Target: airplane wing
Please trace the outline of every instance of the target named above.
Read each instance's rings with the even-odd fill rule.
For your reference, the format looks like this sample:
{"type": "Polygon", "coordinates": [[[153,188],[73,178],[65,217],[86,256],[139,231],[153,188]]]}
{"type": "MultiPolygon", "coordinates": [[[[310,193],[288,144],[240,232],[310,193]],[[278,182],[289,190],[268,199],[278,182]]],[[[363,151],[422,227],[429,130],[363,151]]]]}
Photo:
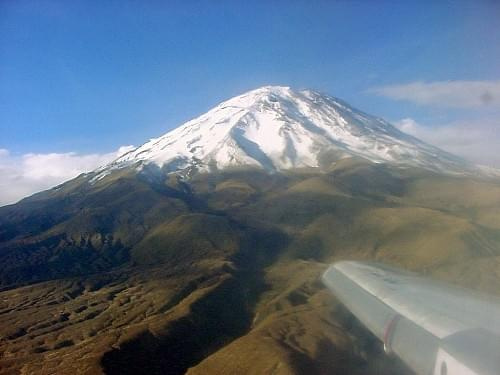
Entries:
{"type": "Polygon", "coordinates": [[[375,263],[351,261],[341,261],[330,266],[322,276],[322,281],[349,310],[375,335],[383,342],[386,352],[393,353],[400,357],[406,364],[418,374],[428,375],[500,375],[500,299],[425,278],[412,273],[375,263]]]}

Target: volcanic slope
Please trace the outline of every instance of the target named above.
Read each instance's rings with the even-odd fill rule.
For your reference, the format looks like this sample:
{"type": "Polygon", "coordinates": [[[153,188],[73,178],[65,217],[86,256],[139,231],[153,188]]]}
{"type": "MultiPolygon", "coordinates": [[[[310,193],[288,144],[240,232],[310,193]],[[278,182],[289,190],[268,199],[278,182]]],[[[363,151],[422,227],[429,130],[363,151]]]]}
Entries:
{"type": "Polygon", "coordinates": [[[226,101],[208,113],[90,173],[0,209],[0,373],[81,374],[229,374],[240,373],[271,374],[404,374],[408,372],[400,362],[383,354],[379,343],[319,284],[319,276],[330,262],[343,259],[372,259],[396,265],[465,286],[493,293],[500,291],[500,183],[492,170],[480,169],[401,132],[384,121],[363,113],[335,98],[308,90],[296,91],[281,87],[265,87],[226,101]]]}
{"type": "Polygon", "coordinates": [[[101,178],[114,170],[134,166],[140,169],[149,168],[151,172],[158,168],[165,172],[182,171],[185,175],[197,171],[213,171],[236,166],[258,166],[271,172],[302,167],[320,167],[342,158],[356,156],[375,162],[387,162],[404,166],[416,166],[431,170],[455,174],[477,174],[477,168],[463,160],[404,133],[382,119],[366,114],[337,98],[311,90],[293,90],[288,87],[266,86],[227,100],[206,113],[157,138],[152,140],[120,157],[112,163],[99,170],[94,179],[101,178]]]}
{"type": "Polygon", "coordinates": [[[280,373],[284,374],[369,373],[399,374],[408,372],[399,362],[384,355],[378,342],[319,284],[318,277],[327,264],[338,259],[373,259],[405,267],[476,289],[497,293],[500,285],[500,224],[500,185],[491,181],[440,175],[421,170],[408,170],[346,158],[323,172],[312,169],[270,174],[261,169],[236,169],[193,176],[189,181],[168,175],[161,186],[148,184],[130,173],[101,180],[92,187],[92,193],[82,192],[79,183],[2,208],[2,281],[5,289],[0,295],[1,373],[126,373],[180,374],[185,373],[280,373]],[[40,224],[39,211],[45,212],[49,228],[40,224]]]}

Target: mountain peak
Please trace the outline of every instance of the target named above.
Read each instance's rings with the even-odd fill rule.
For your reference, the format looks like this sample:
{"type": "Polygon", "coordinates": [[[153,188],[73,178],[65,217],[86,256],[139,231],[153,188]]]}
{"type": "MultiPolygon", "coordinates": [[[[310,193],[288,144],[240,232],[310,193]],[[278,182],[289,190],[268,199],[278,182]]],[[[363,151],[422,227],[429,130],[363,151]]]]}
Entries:
{"type": "Polygon", "coordinates": [[[386,121],[366,114],[333,97],[311,90],[296,90],[283,86],[264,86],[224,101],[206,113],[155,139],[122,156],[109,165],[103,167],[98,171],[101,177],[114,169],[135,165],[138,169],[152,163],[167,173],[194,168],[203,171],[246,165],[259,167],[272,171],[301,167],[319,167],[345,157],[356,156],[376,162],[386,162],[404,166],[416,166],[432,170],[461,173],[466,165],[462,160],[423,142],[400,131],[386,121]]]}
{"type": "Polygon", "coordinates": [[[258,105],[280,102],[284,101],[288,101],[300,95],[302,91],[297,91],[285,86],[265,86],[246,92],[240,95],[236,96],[221,103],[213,109],[231,106],[250,109],[255,106],[258,105]]]}
{"type": "Polygon", "coordinates": [[[288,86],[270,85],[266,85],[250,91],[241,95],[247,95],[253,93],[257,93],[278,94],[286,94],[291,92],[293,90],[288,86]]]}

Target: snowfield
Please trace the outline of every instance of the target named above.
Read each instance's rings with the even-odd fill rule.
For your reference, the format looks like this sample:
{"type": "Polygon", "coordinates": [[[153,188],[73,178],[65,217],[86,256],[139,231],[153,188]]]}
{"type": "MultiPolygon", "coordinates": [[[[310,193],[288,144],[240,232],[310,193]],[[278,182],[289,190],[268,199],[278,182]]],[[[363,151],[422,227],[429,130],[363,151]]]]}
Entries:
{"type": "Polygon", "coordinates": [[[336,98],[310,90],[295,91],[288,87],[266,86],[227,100],[206,113],[155,139],[151,140],[96,171],[95,179],[102,178],[113,170],[133,166],[140,169],[149,164],[154,164],[167,173],[179,171],[194,167],[201,171],[209,171],[234,166],[252,165],[273,171],[302,167],[319,167],[325,157],[337,159],[353,156],[361,157],[377,163],[385,162],[399,165],[420,167],[430,170],[455,174],[475,173],[476,168],[463,160],[404,133],[382,119],[371,116],[351,107],[346,103],[336,98]]]}

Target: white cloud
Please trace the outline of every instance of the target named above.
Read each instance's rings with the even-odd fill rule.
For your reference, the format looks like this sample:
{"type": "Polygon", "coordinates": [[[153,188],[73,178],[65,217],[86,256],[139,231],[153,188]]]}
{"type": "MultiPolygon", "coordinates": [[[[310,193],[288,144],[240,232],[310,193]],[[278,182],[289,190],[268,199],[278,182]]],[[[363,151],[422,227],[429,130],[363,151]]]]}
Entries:
{"type": "Polygon", "coordinates": [[[123,146],[113,152],[102,154],[80,154],[72,152],[66,153],[54,153],[40,154],[30,153],[19,156],[12,155],[7,149],[0,149],[0,206],[15,202],[24,197],[49,188],[75,177],[82,173],[90,171],[113,160],[119,156],[133,149],[133,146],[123,146]]]}
{"type": "Polygon", "coordinates": [[[392,99],[409,101],[421,105],[427,105],[437,107],[459,108],[472,109],[500,109],[500,81],[437,81],[435,82],[414,82],[406,84],[402,84],[392,85],[369,89],[368,92],[387,97],[392,99]]]}
{"type": "Polygon", "coordinates": [[[490,119],[479,121],[457,122],[439,126],[426,126],[418,123],[414,120],[410,118],[406,118],[394,123],[399,129],[437,147],[462,157],[476,163],[500,168],[500,125],[500,120],[496,121],[490,119]]]}

